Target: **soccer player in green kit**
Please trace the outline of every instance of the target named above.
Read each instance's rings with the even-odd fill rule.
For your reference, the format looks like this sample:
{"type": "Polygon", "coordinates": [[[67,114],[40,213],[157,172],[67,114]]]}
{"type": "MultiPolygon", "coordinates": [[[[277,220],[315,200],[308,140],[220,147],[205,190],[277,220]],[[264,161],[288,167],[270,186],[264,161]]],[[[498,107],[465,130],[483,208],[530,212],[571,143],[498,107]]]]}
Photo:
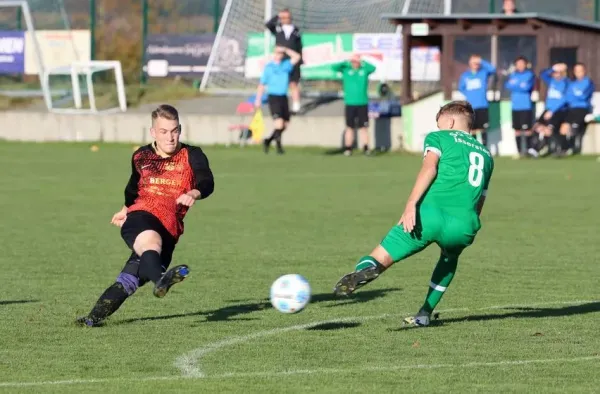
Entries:
{"type": "Polygon", "coordinates": [[[382,241],[369,255],[360,259],[353,272],[343,276],[334,288],[335,295],[348,295],[375,279],[393,264],[421,251],[434,242],[441,248],[441,254],[432,276],[429,290],[423,305],[417,314],[404,319],[404,323],[415,326],[429,326],[432,313],[455,275],[459,257],[465,248],[472,244],[481,227],[480,216],[494,167],[493,158],[488,149],[469,134],[474,120],[474,110],[467,101],[456,101],[444,105],[439,111],[436,118],[439,131],[428,133],[424,145],[424,158],[422,166],[398,224],[391,229],[382,241]]]}

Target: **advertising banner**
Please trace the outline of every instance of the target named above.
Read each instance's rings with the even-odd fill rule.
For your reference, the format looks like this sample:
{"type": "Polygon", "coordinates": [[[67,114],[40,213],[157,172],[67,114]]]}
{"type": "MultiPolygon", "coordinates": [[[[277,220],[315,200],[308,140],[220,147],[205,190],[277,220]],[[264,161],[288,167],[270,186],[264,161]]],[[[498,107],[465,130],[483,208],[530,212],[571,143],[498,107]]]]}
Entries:
{"type": "MultiPolygon", "coordinates": [[[[341,61],[346,60],[354,53],[360,54],[364,60],[376,66],[378,70],[370,76],[371,80],[379,80],[398,81],[402,80],[402,36],[394,33],[363,33],[351,34],[347,33],[333,34],[306,33],[302,34],[303,50],[302,78],[306,80],[335,80],[341,77],[331,70],[331,64],[341,61]]],[[[412,81],[438,81],[440,77],[440,52],[438,47],[416,47],[411,49],[412,81]]],[[[248,47],[245,68],[245,78],[259,78],[266,63],[271,58],[265,56],[264,33],[251,33],[248,37],[248,47]]],[[[274,39],[271,39],[269,52],[272,52],[274,39]]]]}
{"type": "Polygon", "coordinates": [[[0,74],[23,74],[25,61],[25,37],[24,32],[16,31],[0,31],[0,74]]]}
{"type": "MultiPolygon", "coordinates": [[[[352,34],[331,34],[305,33],[302,35],[303,53],[302,78],[306,80],[333,80],[340,78],[331,68],[332,64],[348,59],[352,52],[352,34]]],[[[259,78],[261,74],[265,64],[271,58],[265,56],[265,45],[264,40],[266,36],[262,33],[251,33],[248,37],[248,44],[245,68],[245,74],[246,78],[259,78]]],[[[274,40],[271,39],[269,54],[273,51],[274,40]]]]}
{"type": "MultiPolygon", "coordinates": [[[[68,66],[77,61],[91,61],[91,35],[89,30],[37,30],[35,33],[38,42],[45,68],[49,70],[60,67],[68,66]]],[[[32,75],[38,74],[38,66],[33,38],[29,32],[25,32],[25,74],[32,75]]]]}
{"type": "MultiPolygon", "coordinates": [[[[144,70],[149,77],[190,76],[203,74],[206,69],[215,38],[215,33],[193,35],[167,34],[154,34],[147,37],[145,52],[145,63],[144,70]]],[[[219,44],[220,51],[214,61],[212,72],[218,72],[224,70],[242,72],[244,58],[239,41],[223,36],[219,44]]]]}

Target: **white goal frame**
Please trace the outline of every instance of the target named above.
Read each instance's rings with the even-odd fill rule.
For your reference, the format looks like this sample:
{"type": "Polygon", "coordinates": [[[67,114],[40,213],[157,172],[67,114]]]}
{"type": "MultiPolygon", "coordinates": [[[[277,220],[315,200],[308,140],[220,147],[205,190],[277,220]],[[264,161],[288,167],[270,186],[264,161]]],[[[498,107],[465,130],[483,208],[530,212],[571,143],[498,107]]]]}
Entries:
{"type": "Polygon", "coordinates": [[[66,66],[50,69],[44,74],[45,84],[49,87],[49,79],[51,75],[70,75],[72,84],[73,92],[74,108],[49,108],[50,112],[70,114],[103,113],[126,112],[127,108],[124,80],[120,61],[79,61],[66,66]],[[119,106],[102,110],[97,109],[93,84],[93,74],[97,72],[113,70],[117,88],[118,101],[119,106]],[[79,77],[81,75],[85,75],[87,91],[90,109],[82,109],[82,94],[79,77]]]}
{"type": "Polygon", "coordinates": [[[126,96],[121,63],[117,61],[81,61],[55,68],[49,69],[45,65],[42,52],[37,37],[30,6],[27,0],[0,0],[0,8],[21,8],[27,31],[31,36],[33,43],[41,89],[48,112],[72,114],[89,114],[117,112],[125,112],[127,108],[126,96]],[[102,110],[97,110],[93,84],[93,74],[98,71],[114,70],[119,106],[102,110]],[[71,75],[74,108],[54,108],[50,86],[50,75],[71,75]],[[79,79],[79,75],[85,75],[90,109],[82,109],[82,94],[79,79]]]}
{"type": "Polygon", "coordinates": [[[40,47],[35,32],[34,24],[30,8],[27,0],[0,0],[0,8],[21,8],[26,27],[32,38],[35,48],[36,60],[38,67],[39,78],[46,106],[50,110],[52,107],[52,100],[49,85],[46,84],[44,76],[46,71],[40,47]]]}

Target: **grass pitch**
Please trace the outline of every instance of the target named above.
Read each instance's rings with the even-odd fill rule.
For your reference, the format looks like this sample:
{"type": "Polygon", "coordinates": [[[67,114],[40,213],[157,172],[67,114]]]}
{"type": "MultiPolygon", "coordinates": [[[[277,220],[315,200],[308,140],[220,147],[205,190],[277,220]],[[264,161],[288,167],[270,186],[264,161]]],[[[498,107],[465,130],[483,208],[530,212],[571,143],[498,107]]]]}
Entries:
{"type": "Polygon", "coordinates": [[[479,237],[462,255],[457,275],[440,305],[441,317],[438,326],[422,329],[401,330],[401,316],[415,312],[422,304],[439,251],[435,246],[399,264],[349,299],[333,299],[330,291],[339,277],[352,269],[357,258],[369,252],[399,218],[421,161],[417,156],[388,155],[374,158],[326,156],[315,150],[290,150],[284,157],[266,156],[256,149],[205,148],[216,176],[216,192],[191,210],[173,262],[190,264],[192,275],[162,299],[152,297],[150,285],[139,290],[103,328],[85,329],[72,325],[78,315],[87,313],[102,291],[113,282],[129,254],[117,230],[108,223],[113,213],[121,207],[130,164],[131,145],[103,145],[94,153],[84,144],[22,144],[0,142],[0,204],[3,284],[0,293],[0,391],[13,392],[345,392],[593,392],[598,389],[600,361],[598,274],[599,165],[594,158],[529,161],[497,160],[479,237]],[[267,298],[271,282],[285,273],[302,273],[311,283],[314,301],[300,314],[282,315],[270,307],[267,298]]]}

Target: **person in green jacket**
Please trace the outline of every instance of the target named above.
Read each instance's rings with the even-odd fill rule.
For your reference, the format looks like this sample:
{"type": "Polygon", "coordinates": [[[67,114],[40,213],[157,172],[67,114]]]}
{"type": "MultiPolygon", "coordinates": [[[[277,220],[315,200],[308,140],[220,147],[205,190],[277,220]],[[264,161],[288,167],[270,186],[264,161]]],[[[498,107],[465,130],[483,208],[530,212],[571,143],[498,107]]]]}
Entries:
{"type": "Polygon", "coordinates": [[[352,149],[354,142],[354,129],[357,125],[360,131],[364,154],[370,154],[368,139],[368,128],[369,124],[368,109],[368,87],[369,75],[375,71],[376,67],[369,63],[361,60],[360,55],[354,54],[350,60],[332,65],[333,70],[342,74],[343,89],[344,95],[346,129],[344,141],[344,153],[347,157],[352,154],[352,149]]]}

